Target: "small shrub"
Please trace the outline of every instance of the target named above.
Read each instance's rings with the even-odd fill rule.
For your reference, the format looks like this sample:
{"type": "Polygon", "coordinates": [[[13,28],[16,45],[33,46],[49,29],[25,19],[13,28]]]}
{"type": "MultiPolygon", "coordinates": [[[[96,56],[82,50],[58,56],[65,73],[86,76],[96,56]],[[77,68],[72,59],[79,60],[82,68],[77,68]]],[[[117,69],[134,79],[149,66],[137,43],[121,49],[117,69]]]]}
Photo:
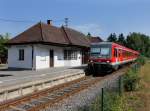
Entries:
{"type": "Polygon", "coordinates": [[[143,56],[141,56],[136,60],[137,64],[142,65],[144,65],[146,62],[146,58],[143,56]]]}
{"type": "MultiPolygon", "coordinates": [[[[123,98],[116,93],[118,92],[107,91],[109,92],[105,92],[104,95],[104,104],[103,108],[104,106],[104,111],[123,111],[124,107],[125,107],[123,103],[123,98]]],[[[91,109],[90,111],[101,111],[101,96],[97,97],[96,101],[92,104],[91,109]]]]}
{"type": "Polygon", "coordinates": [[[78,111],[90,111],[90,107],[85,105],[86,106],[80,107],[76,110],[78,111]]]}
{"type": "Polygon", "coordinates": [[[121,98],[118,94],[109,92],[110,93],[106,93],[104,99],[105,97],[104,102],[104,111],[123,111],[123,108],[124,104],[123,106],[122,96],[121,98]]]}
{"type": "Polygon", "coordinates": [[[139,75],[139,73],[133,69],[130,69],[124,77],[123,83],[124,85],[125,90],[128,91],[134,91],[138,89],[138,85],[140,80],[139,75]]]}

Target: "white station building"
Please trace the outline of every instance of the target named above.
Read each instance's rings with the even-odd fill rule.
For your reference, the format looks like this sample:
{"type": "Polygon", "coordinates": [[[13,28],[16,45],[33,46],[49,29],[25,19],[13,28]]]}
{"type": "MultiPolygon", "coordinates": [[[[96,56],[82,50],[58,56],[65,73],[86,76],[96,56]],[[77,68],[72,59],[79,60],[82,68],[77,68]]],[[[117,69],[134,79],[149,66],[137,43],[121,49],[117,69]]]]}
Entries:
{"type": "Polygon", "coordinates": [[[43,69],[53,67],[75,66],[81,66],[81,65],[86,63],[88,59],[88,53],[90,45],[90,42],[88,38],[83,34],[75,30],[63,26],[61,27],[56,27],[52,25],[51,24],[49,19],[47,23],[48,24],[42,23],[38,23],[10,40],[9,39],[8,46],[8,68],[13,68],[30,69],[35,70],[39,69],[43,69]]]}

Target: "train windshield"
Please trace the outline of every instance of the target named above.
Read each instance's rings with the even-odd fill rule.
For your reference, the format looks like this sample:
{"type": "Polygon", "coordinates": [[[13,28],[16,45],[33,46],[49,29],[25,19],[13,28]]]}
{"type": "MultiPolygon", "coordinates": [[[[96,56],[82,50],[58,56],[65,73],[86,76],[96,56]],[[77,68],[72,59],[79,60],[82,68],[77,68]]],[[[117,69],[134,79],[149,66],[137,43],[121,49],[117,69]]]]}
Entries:
{"type": "Polygon", "coordinates": [[[99,48],[91,48],[91,56],[93,57],[97,57],[108,58],[110,55],[110,48],[106,47],[99,47],[101,48],[97,47],[99,48]]]}

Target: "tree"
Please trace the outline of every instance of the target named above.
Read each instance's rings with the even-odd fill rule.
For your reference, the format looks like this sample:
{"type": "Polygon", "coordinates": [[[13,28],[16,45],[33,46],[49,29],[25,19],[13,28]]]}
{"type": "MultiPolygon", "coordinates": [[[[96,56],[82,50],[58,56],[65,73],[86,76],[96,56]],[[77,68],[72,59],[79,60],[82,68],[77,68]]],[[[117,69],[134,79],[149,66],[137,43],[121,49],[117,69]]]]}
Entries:
{"type": "Polygon", "coordinates": [[[91,33],[89,32],[88,31],[87,37],[91,37],[91,33]]]}
{"type": "Polygon", "coordinates": [[[112,32],[109,37],[107,39],[108,42],[117,42],[117,37],[115,33],[112,34],[112,32]]]}
{"type": "Polygon", "coordinates": [[[0,35],[0,59],[1,59],[0,61],[1,63],[3,58],[7,58],[7,48],[6,43],[8,42],[10,35],[11,34],[7,33],[3,35],[0,35]]]}
{"type": "Polygon", "coordinates": [[[150,57],[150,40],[149,36],[148,36],[144,34],[138,33],[132,32],[134,33],[130,33],[127,37],[126,42],[127,42],[126,46],[130,48],[138,51],[143,55],[149,57],[150,57]]]}
{"type": "Polygon", "coordinates": [[[117,42],[121,45],[127,46],[126,45],[126,41],[124,36],[122,32],[121,34],[119,34],[117,42]]]}

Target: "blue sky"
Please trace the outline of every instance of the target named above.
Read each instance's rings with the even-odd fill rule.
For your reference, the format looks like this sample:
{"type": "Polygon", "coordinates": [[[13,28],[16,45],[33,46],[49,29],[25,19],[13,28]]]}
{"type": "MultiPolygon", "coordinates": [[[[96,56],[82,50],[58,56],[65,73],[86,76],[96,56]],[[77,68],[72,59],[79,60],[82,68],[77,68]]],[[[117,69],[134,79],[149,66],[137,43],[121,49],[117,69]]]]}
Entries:
{"type": "Polygon", "coordinates": [[[127,34],[130,32],[139,32],[144,33],[148,35],[150,35],[150,0],[0,0],[0,18],[18,20],[29,21],[31,22],[11,22],[1,21],[0,19],[0,33],[3,34],[7,32],[8,32],[13,36],[14,36],[25,30],[29,27],[40,21],[46,22],[47,19],[51,19],[55,21],[53,21],[53,25],[60,26],[64,23],[64,18],[67,17],[69,18],[69,27],[75,28],[75,29],[79,30],[84,33],[87,34],[87,32],[91,32],[92,35],[96,36],[100,36],[104,39],[106,39],[107,38],[109,34],[114,32],[118,34],[121,33],[127,34]]]}

